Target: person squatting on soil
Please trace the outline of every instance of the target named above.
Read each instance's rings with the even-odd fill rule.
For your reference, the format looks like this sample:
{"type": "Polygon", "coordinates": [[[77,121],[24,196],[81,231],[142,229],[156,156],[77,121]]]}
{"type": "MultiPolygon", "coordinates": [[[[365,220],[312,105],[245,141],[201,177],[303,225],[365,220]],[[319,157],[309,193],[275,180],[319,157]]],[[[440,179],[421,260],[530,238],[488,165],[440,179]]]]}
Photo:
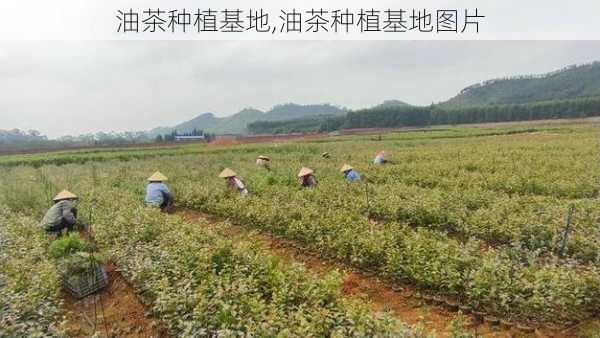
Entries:
{"type": "Polygon", "coordinates": [[[313,174],[313,170],[309,168],[303,167],[302,167],[298,175],[300,179],[301,185],[303,187],[314,187],[317,185],[317,181],[313,174]]]}
{"type": "Polygon", "coordinates": [[[355,182],[360,181],[360,174],[356,171],[355,171],[353,167],[347,164],[344,164],[340,170],[344,175],[346,181],[351,182],[355,182]]]}
{"type": "Polygon", "coordinates": [[[385,158],[385,153],[384,151],[380,151],[376,156],[374,160],[374,164],[377,165],[382,165],[386,163],[387,161],[385,158]]]}
{"type": "Polygon", "coordinates": [[[66,228],[67,232],[72,230],[77,220],[76,200],[79,198],[74,194],[64,189],[53,198],[54,204],[46,213],[41,221],[40,225],[49,233],[52,233],[60,236],[66,228]]]}
{"type": "Polygon", "coordinates": [[[161,173],[157,171],[151,176],[147,179],[149,182],[146,187],[146,191],[145,200],[146,205],[152,207],[158,207],[162,210],[165,211],[174,204],[174,198],[166,184],[162,183],[168,180],[166,176],[161,173]]]}
{"type": "Polygon", "coordinates": [[[248,195],[248,191],[245,186],[242,180],[238,178],[236,173],[232,170],[226,167],[219,175],[220,178],[224,178],[229,189],[236,190],[239,192],[242,197],[246,197],[248,195]]]}
{"type": "Polygon", "coordinates": [[[270,158],[266,156],[262,155],[259,155],[256,161],[256,165],[260,167],[262,167],[268,170],[270,170],[270,158]]]}

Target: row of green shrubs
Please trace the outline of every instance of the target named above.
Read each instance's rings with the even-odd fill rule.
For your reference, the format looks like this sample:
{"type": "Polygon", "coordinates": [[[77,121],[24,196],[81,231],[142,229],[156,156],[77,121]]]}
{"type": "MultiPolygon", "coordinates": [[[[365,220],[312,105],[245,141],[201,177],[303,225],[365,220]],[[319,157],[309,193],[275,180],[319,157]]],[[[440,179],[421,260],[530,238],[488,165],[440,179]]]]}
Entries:
{"type": "Polygon", "coordinates": [[[240,337],[245,336],[268,337],[417,337],[419,333],[383,314],[372,314],[364,303],[343,298],[340,293],[341,276],[336,273],[317,279],[299,265],[287,265],[245,241],[224,239],[211,230],[205,229],[207,223],[189,224],[176,217],[166,216],[158,211],[140,207],[125,194],[117,197],[114,192],[111,197],[125,207],[115,212],[112,205],[100,204],[96,226],[96,238],[100,245],[108,249],[122,271],[140,290],[154,312],[177,337],[240,337]]]}

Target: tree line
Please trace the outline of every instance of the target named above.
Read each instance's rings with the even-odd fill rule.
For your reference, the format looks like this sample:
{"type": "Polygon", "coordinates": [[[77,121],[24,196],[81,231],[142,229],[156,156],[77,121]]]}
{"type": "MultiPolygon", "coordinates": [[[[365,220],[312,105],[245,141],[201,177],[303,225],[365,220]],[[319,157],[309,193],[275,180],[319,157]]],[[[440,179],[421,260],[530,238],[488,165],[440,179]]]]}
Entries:
{"type": "Polygon", "coordinates": [[[345,116],[324,116],[272,122],[260,121],[249,124],[247,128],[249,132],[254,134],[265,133],[313,132],[320,131],[324,132],[342,129],[375,128],[422,127],[435,125],[522,121],[528,121],[550,119],[577,118],[600,116],[600,97],[578,97],[580,98],[536,102],[520,104],[489,105],[457,109],[459,108],[449,109],[434,105],[420,107],[416,106],[394,106],[388,107],[382,106],[348,112],[345,116]]]}

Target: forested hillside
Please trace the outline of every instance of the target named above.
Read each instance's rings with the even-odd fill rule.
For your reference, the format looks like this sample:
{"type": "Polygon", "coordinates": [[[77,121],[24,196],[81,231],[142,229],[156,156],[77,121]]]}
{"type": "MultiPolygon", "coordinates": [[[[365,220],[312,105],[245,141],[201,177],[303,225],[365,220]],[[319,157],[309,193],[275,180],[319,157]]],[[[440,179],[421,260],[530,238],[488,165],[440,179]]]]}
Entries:
{"type": "Polygon", "coordinates": [[[567,67],[547,74],[523,76],[490,80],[470,86],[464,89],[455,97],[445,102],[440,103],[439,106],[445,109],[467,108],[477,106],[507,104],[518,104],[561,99],[569,99],[573,98],[600,95],[600,61],[588,64],[567,67]]]}
{"type": "Polygon", "coordinates": [[[489,80],[466,88],[453,98],[445,102],[428,106],[412,106],[397,100],[387,101],[371,108],[357,110],[348,112],[345,117],[334,117],[326,119],[322,117],[311,117],[275,123],[254,122],[247,127],[250,133],[273,133],[323,131],[341,129],[368,128],[394,128],[412,126],[424,126],[446,124],[460,124],[494,122],[521,121],[566,118],[580,118],[600,115],[600,61],[588,64],[571,66],[546,74],[489,80]]]}

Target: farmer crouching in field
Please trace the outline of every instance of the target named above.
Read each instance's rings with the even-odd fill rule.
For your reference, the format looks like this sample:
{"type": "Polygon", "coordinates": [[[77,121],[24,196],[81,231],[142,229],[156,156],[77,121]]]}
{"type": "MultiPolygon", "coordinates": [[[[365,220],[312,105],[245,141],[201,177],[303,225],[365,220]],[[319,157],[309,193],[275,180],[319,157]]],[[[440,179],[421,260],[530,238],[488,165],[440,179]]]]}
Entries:
{"type": "Polygon", "coordinates": [[[302,187],[314,187],[317,185],[317,181],[313,174],[313,170],[309,168],[303,167],[302,167],[298,175],[302,187]]]}
{"type": "Polygon", "coordinates": [[[149,183],[146,187],[146,192],[145,201],[147,206],[154,207],[159,207],[163,211],[168,211],[173,204],[174,200],[173,196],[170,191],[166,184],[162,182],[167,181],[167,177],[160,172],[156,172],[148,178],[149,183]]]}
{"type": "Polygon", "coordinates": [[[266,156],[262,155],[259,155],[256,161],[256,165],[260,167],[262,167],[268,170],[270,170],[270,158],[266,156]]]}
{"type": "Polygon", "coordinates": [[[384,151],[380,151],[376,156],[374,160],[374,164],[378,165],[382,165],[386,163],[387,161],[385,158],[385,153],[384,151]]]}
{"type": "Polygon", "coordinates": [[[242,197],[246,197],[248,195],[248,191],[245,186],[242,180],[238,178],[236,173],[232,170],[226,167],[219,175],[220,178],[224,178],[229,189],[238,191],[242,197]]]}
{"type": "Polygon", "coordinates": [[[347,164],[344,164],[340,170],[344,175],[346,181],[351,182],[356,182],[361,180],[359,173],[355,171],[353,167],[347,164]]]}
{"type": "Polygon", "coordinates": [[[76,204],[77,196],[67,190],[63,190],[53,198],[54,204],[46,213],[40,224],[46,231],[46,232],[55,234],[59,236],[63,233],[63,230],[71,231],[76,223],[77,213],[76,204]]]}

